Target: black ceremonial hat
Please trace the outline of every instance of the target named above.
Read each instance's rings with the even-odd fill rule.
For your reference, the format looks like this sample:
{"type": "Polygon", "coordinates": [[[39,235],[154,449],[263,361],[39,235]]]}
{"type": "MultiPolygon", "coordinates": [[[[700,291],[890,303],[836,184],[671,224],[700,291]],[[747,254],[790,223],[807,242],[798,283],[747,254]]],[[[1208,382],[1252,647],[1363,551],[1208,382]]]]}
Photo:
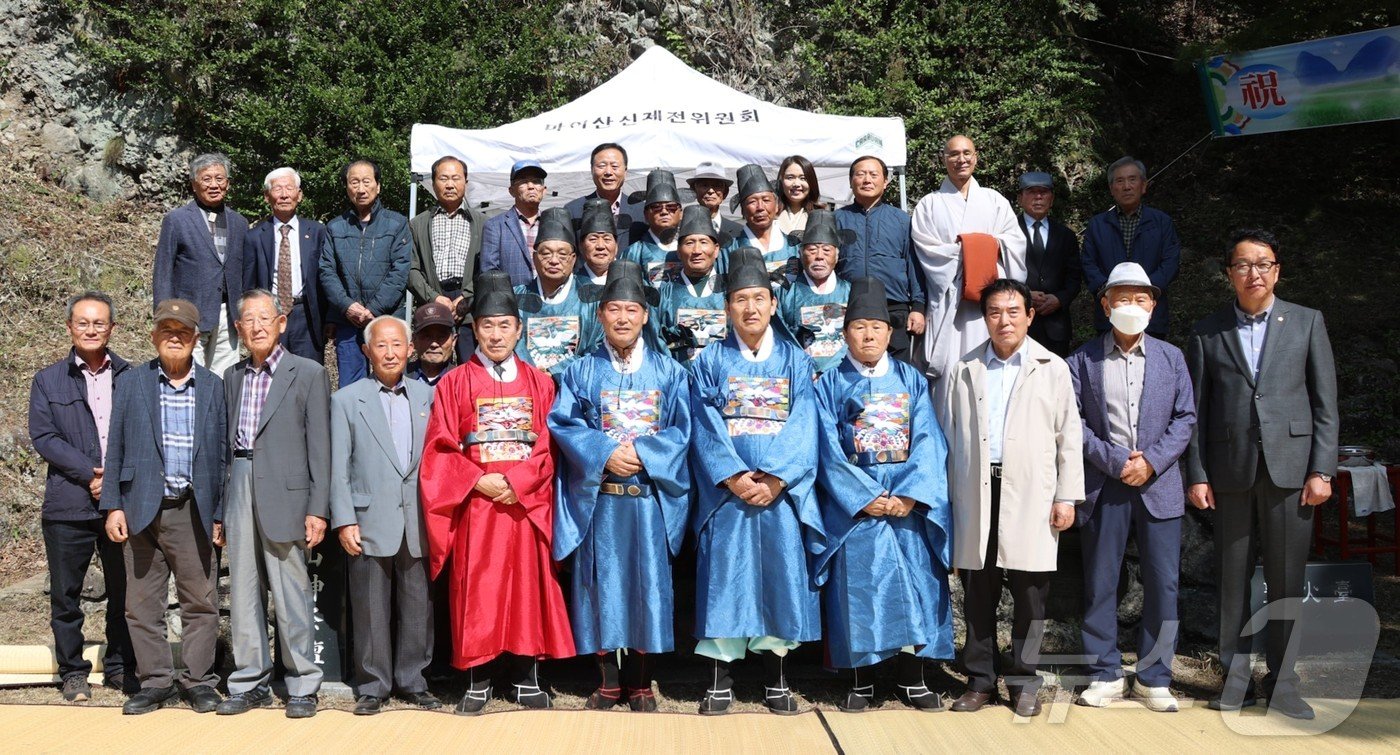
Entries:
{"type": "Polygon", "coordinates": [[[839,247],[852,243],[856,237],[855,233],[848,229],[838,229],[834,213],[828,210],[809,210],[805,229],[799,233],[792,234],[800,239],[801,244],[830,244],[839,247]]]}
{"type": "Polygon", "coordinates": [[[852,281],[843,322],[849,323],[859,320],[879,320],[887,324],[891,322],[884,285],[880,280],[872,277],[863,277],[852,281]]]}
{"type": "Polygon", "coordinates": [[[730,253],[728,259],[728,270],[725,276],[726,300],[728,295],[743,289],[759,287],[767,288],[771,286],[772,280],[762,253],[758,249],[751,247],[742,247],[730,253]]]}
{"type": "Polygon", "coordinates": [[[538,222],[539,226],[534,245],[536,249],[545,241],[563,241],[574,247],[576,243],[573,221],[567,209],[555,207],[542,211],[538,222]]]}
{"type": "Polygon", "coordinates": [[[611,263],[599,302],[622,301],[634,302],[647,306],[655,306],[657,302],[657,291],[646,283],[644,271],[640,264],[632,260],[620,259],[611,263]]]}
{"type": "Polygon", "coordinates": [[[509,274],[500,270],[484,271],[476,276],[474,284],[474,297],[472,307],[472,315],[474,319],[496,316],[509,315],[519,317],[518,305],[509,274]]]}
{"type": "Polygon", "coordinates": [[[606,233],[617,237],[616,222],[611,209],[611,203],[602,198],[590,198],[585,201],[582,211],[577,234],[580,240],[593,233],[606,233]]]}
{"type": "Polygon", "coordinates": [[[643,200],[644,207],[657,203],[668,202],[680,203],[682,199],[676,184],[674,175],[671,171],[663,169],[654,169],[647,174],[647,184],[645,192],[635,192],[628,198],[634,202],[643,200]]]}
{"type": "Polygon", "coordinates": [[[736,175],[738,190],[735,197],[740,205],[751,195],[765,192],[776,193],[773,183],[766,175],[761,167],[755,164],[747,164],[739,168],[736,175]]]}
{"type": "Polygon", "coordinates": [[[719,241],[721,235],[714,226],[710,209],[700,205],[692,205],[684,208],[676,239],[683,239],[688,236],[695,235],[705,235],[724,245],[719,241]]]}

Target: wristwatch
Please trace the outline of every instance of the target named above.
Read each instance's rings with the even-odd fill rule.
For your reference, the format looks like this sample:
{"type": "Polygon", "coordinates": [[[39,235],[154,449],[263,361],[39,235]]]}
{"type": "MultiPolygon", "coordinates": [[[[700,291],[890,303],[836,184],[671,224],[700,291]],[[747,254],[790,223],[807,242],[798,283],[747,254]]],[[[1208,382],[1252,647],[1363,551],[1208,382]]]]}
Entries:
{"type": "Polygon", "coordinates": [[[1323,482],[1329,484],[1333,481],[1333,476],[1324,473],[1318,472],[1311,473],[1319,478],[1323,482]]]}

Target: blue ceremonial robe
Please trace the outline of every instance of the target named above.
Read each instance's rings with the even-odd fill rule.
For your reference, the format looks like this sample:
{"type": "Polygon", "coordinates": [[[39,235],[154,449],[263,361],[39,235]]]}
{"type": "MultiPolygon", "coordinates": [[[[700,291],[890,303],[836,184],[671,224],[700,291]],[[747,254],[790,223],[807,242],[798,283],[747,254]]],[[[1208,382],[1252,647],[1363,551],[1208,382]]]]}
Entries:
{"type": "Polygon", "coordinates": [[[810,574],[807,552],[820,553],[824,542],[821,517],[814,494],[817,459],[817,409],[813,400],[812,361],[797,346],[770,332],[772,351],[762,362],[750,362],[738,352],[743,346],[734,332],[702,351],[692,367],[692,413],[694,432],[691,454],[697,501],[692,526],[697,538],[697,609],[695,633],[698,638],[772,637],[797,642],[820,639],[819,591],[810,574]],[[781,478],[787,486],[768,507],[749,506],[722,485],[730,476],[750,470],[761,470],[781,478]]]}
{"type": "Polygon", "coordinates": [[[559,375],[567,365],[583,354],[591,353],[603,340],[596,314],[598,287],[583,275],[574,275],[570,289],[561,302],[550,303],[543,300],[538,279],[515,287],[514,291],[520,302],[520,315],[522,322],[522,333],[516,349],[517,356],[524,361],[552,375],[559,375]],[[527,310],[527,296],[540,303],[538,311],[527,310]]]}
{"type": "Polygon", "coordinates": [[[779,315],[791,333],[796,334],[803,325],[815,332],[815,340],[804,349],[813,359],[818,373],[823,373],[837,365],[847,352],[843,331],[844,316],[850,289],[849,282],[833,276],[836,285],[831,293],[819,294],[812,287],[805,273],[798,273],[791,281],[791,285],[779,293],[779,315]]]}
{"type": "Polygon", "coordinates": [[[660,246],[649,230],[637,240],[632,242],[621,254],[621,258],[636,262],[642,266],[651,285],[656,286],[668,276],[681,274],[682,266],[676,251],[667,251],[660,246]]]}
{"type": "Polygon", "coordinates": [[[683,364],[690,364],[707,344],[720,341],[728,333],[723,278],[713,272],[708,286],[713,289],[710,293],[704,293],[705,285],[689,285],[683,273],[663,280],[659,286],[660,304],[657,309],[662,329],[683,325],[690,328],[698,343],[697,347],[675,355],[683,364]]]}
{"type": "Polygon", "coordinates": [[[816,384],[821,446],[818,498],[828,541],[815,566],[818,582],[825,585],[823,601],[828,655],[835,668],[864,667],[892,656],[906,646],[922,646],[917,655],[928,658],[951,658],[954,651],[948,577],[951,560],[951,518],[946,473],[947,445],[930,401],[927,380],[917,369],[901,361],[887,358],[889,371],[881,377],[864,377],[845,357],[836,367],[824,373],[816,384]],[[885,492],[914,499],[918,504],[908,517],[869,517],[860,510],[885,492]],[[908,460],[883,463],[853,454],[908,451],[908,460]]]}
{"type": "Polygon", "coordinates": [[[773,238],[781,240],[781,246],[775,241],[771,247],[766,249],[760,248],[757,240],[745,226],[745,231],[735,238],[721,250],[717,267],[721,272],[727,272],[727,261],[730,253],[739,248],[747,246],[761,249],[764,259],[770,273],[777,272],[800,273],[800,245],[794,237],[784,234],[776,227],[772,230],[773,238]]]}
{"type": "Polygon", "coordinates": [[[687,370],[665,355],[647,348],[639,371],[625,375],[613,368],[606,345],[567,366],[560,378],[556,403],[547,423],[563,458],[556,487],[553,550],[556,561],[574,553],[570,610],[576,648],[581,655],[626,647],[651,653],[674,650],[671,560],[681,546],[690,508],[690,474],[687,456],[691,433],[687,370]],[[623,440],[631,439],[645,470],[633,477],[619,478],[604,470],[608,459],[623,440]],[[599,494],[601,482],[651,486],[651,492],[640,495],[599,494]]]}

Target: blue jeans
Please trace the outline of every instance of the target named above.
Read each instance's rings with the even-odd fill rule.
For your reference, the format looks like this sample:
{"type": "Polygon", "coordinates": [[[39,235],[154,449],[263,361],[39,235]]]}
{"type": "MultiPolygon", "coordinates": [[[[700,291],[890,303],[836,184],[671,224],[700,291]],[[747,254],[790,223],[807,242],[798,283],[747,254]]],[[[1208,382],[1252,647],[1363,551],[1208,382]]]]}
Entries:
{"type": "Polygon", "coordinates": [[[344,323],[336,323],[335,348],[339,378],[337,386],[342,388],[368,376],[368,362],[361,349],[363,330],[344,323]]]}

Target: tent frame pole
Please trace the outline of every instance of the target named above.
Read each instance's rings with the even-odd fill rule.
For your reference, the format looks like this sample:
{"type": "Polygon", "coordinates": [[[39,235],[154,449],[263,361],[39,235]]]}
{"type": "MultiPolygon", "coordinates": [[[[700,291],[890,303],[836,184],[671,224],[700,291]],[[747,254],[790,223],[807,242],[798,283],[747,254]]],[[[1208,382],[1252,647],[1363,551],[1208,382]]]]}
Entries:
{"type": "MultiPolygon", "coordinates": [[[[407,217],[411,219],[416,213],[419,182],[423,176],[411,171],[410,174],[409,197],[407,212],[407,217]]],[[[407,312],[411,316],[415,308],[413,298],[411,291],[405,291],[407,312]]]]}
{"type": "Polygon", "coordinates": [[[906,169],[901,167],[898,171],[901,203],[901,208],[904,212],[908,213],[908,206],[906,188],[906,169]]]}

